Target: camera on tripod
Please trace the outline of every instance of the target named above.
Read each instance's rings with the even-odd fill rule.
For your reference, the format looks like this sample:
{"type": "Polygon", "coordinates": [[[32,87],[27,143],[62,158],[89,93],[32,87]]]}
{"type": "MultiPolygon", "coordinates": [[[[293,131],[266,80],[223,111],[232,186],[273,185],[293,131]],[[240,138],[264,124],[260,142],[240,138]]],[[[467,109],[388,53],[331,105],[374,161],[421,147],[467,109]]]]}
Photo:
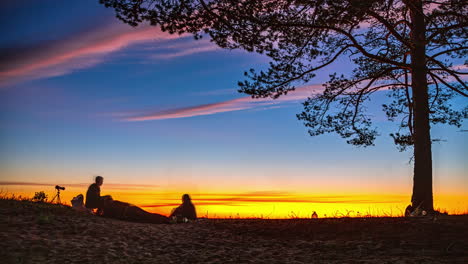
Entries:
{"type": "Polygon", "coordinates": [[[57,192],[56,194],[51,201],[52,204],[55,200],[57,204],[61,204],[60,192],[61,190],[65,190],[65,187],[57,185],[56,184],[55,188],[57,192]]]}

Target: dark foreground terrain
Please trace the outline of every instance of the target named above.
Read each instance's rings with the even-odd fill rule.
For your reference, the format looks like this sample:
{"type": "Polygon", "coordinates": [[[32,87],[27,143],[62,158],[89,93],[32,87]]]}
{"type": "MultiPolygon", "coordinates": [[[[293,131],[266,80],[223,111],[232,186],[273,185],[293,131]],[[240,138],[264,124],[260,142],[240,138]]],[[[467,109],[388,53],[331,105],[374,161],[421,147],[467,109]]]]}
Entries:
{"type": "Polygon", "coordinates": [[[468,216],[442,216],[435,219],[381,218],[291,219],[285,220],[245,219],[226,220],[206,219],[184,224],[165,224],[159,225],[124,222],[75,212],[72,208],[53,205],[2,199],[0,203],[0,263],[7,263],[380,263],[468,263],[468,216]]]}

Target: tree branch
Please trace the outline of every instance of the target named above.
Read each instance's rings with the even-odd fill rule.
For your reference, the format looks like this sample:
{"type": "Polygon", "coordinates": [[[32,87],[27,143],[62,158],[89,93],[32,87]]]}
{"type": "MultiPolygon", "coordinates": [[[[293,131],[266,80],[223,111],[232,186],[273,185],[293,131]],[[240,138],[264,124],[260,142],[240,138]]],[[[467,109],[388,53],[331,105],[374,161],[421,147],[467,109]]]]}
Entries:
{"type": "Polygon", "coordinates": [[[434,96],[434,100],[432,102],[430,106],[430,110],[432,108],[437,99],[438,98],[440,89],[438,83],[434,77],[435,76],[430,75],[434,82],[436,87],[436,95],[434,96]]]}
{"type": "MultiPolygon", "coordinates": [[[[445,33],[450,30],[460,28],[464,28],[468,26],[468,23],[459,23],[461,24],[456,24],[441,28],[436,27],[436,29],[434,29],[435,32],[428,36],[427,41],[430,41],[438,35],[445,33]]],[[[426,31],[434,31],[430,29],[429,29],[426,31]]]]}
{"type": "Polygon", "coordinates": [[[340,54],[350,47],[350,45],[347,45],[333,56],[333,58],[327,62],[317,67],[315,67],[304,72],[294,77],[284,81],[270,88],[271,89],[275,89],[286,84],[299,79],[303,77],[305,75],[312,72],[320,69],[327,66],[333,62],[338,58],[340,54]]]}
{"type": "Polygon", "coordinates": [[[464,50],[468,49],[468,46],[461,46],[463,47],[454,48],[447,50],[439,52],[431,56],[429,57],[433,59],[434,59],[439,56],[444,54],[456,51],[464,50]]]}
{"type": "Polygon", "coordinates": [[[468,94],[465,93],[454,87],[438,76],[430,72],[429,73],[430,75],[437,79],[442,83],[451,89],[460,94],[466,97],[468,97],[468,94]]]}
{"type": "Polygon", "coordinates": [[[468,86],[462,81],[458,75],[453,73],[453,71],[447,68],[447,67],[437,60],[431,57],[427,56],[425,57],[429,58],[429,59],[434,62],[441,67],[443,71],[445,71],[451,75],[453,77],[466,89],[468,89],[468,86]]]}
{"type": "Polygon", "coordinates": [[[408,106],[408,126],[410,133],[410,134],[413,138],[413,123],[412,125],[413,119],[413,103],[411,99],[409,93],[408,84],[409,82],[408,73],[409,72],[405,71],[405,85],[406,83],[405,91],[405,95],[407,100],[408,106]]]}
{"type": "MultiPolygon", "coordinates": [[[[410,43],[401,35],[395,30],[395,26],[389,23],[386,19],[382,17],[374,11],[368,10],[367,12],[381,23],[388,29],[390,33],[402,43],[406,46],[411,49],[413,48],[413,45],[410,43]]],[[[405,20],[400,21],[401,22],[405,20]]]]}
{"type": "MultiPolygon", "coordinates": [[[[277,23],[270,22],[279,27],[286,27],[284,28],[292,27],[301,27],[315,29],[321,29],[330,30],[343,35],[349,39],[352,43],[351,47],[352,46],[358,50],[365,56],[372,59],[380,62],[387,63],[392,65],[397,66],[403,69],[410,69],[410,65],[405,63],[399,62],[383,57],[368,52],[352,35],[346,31],[342,29],[330,26],[299,23],[291,22],[293,23],[283,23],[275,22],[277,23]]],[[[263,24],[268,22],[263,21],[256,19],[254,19],[256,23],[261,23],[263,24]]]]}

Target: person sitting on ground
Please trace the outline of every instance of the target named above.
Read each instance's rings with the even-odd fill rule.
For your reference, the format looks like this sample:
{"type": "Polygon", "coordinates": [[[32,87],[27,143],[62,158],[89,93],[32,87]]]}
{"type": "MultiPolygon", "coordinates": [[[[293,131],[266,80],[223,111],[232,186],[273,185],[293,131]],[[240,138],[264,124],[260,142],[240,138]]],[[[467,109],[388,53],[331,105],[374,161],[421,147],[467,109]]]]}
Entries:
{"type": "Polygon", "coordinates": [[[169,219],[165,216],[159,214],[153,213],[148,212],[134,205],[124,202],[114,200],[109,196],[103,196],[103,211],[102,216],[116,219],[135,222],[146,223],[161,224],[165,223],[169,223],[169,219]]]}
{"type": "Polygon", "coordinates": [[[79,194],[71,200],[72,208],[77,211],[82,212],[90,213],[90,212],[84,205],[84,196],[81,194],[79,194]]]}
{"type": "Polygon", "coordinates": [[[88,189],[86,194],[86,198],[85,207],[91,210],[96,209],[97,209],[97,213],[98,215],[102,213],[103,201],[103,200],[100,194],[100,186],[102,186],[103,182],[103,177],[98,175],[95,179],[95,183],[91,184],[88,189]]]}
{"type": "Polygon", "coordinates": [[[187,218],[185,219],[191,220],[195,220],[197,219],[195,207],[192,202],[190,197],[187,193],[182,196],[182,204],[178,207],[174,209],[170,216],[170,218],[174,219],[178,222],[183,221],[182,219],[187,218]]]}

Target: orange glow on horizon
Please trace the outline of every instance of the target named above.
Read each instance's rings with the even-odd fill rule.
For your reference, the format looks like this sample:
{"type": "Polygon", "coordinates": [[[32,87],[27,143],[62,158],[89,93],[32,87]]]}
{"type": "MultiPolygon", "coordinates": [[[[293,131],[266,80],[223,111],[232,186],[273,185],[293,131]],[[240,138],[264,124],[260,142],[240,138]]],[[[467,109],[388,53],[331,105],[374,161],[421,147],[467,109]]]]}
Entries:
{"type": "MultiPolygon", "coordinates": [[[[400,194],[374,194],[338,193],[323,194],[301,193],[277,191],[235,192],[229,191],[215,192],[196,190],[198,191],[187,191],[191,196],[199,217],[218,218],[292,218],[296,217],[307,218],[311,216],[312,212],[316,211],[319,217],[364,216],[368,215],[375,216],[402,216],[406,207],[409,203],[411,196],[400,194]]],[[[102,188],[102,195],[112,195],[113,199],[132,203],[150,212],[168,215],[172,209],[180,204],[183,191],[175,190],[161,190],[153,186],[138,185],[108,184],[102,188]]],[[[468,213],[468,206],[464,201],[468,201],[468,195],[435,194],[435,208],[453,214],[468,213]]],[[[0,185],[1,193],[6,196],[13,195],[32,198],[37,191],[45,191],[50,201],[55,194],[54,186],[36,184],[32,185],[22,184],[24,185],[0,185]]],[[[72,198],[80,193],[85,195],[88,184],[71,184],[61,194],[62,202],[69,205],[72,198]]]]}

